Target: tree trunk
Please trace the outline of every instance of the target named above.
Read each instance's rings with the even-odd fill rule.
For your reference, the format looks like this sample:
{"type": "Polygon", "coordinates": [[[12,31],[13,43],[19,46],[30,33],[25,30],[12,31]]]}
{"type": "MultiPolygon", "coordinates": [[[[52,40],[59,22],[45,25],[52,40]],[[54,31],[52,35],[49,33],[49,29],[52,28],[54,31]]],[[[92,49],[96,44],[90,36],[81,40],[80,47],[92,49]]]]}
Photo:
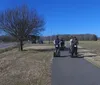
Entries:
{"type": "Polygon", "coordinates": [[[19,47],[20,51],[23,51],[23,42],[24,41],[20,40],[20,49],[19,47]]]}

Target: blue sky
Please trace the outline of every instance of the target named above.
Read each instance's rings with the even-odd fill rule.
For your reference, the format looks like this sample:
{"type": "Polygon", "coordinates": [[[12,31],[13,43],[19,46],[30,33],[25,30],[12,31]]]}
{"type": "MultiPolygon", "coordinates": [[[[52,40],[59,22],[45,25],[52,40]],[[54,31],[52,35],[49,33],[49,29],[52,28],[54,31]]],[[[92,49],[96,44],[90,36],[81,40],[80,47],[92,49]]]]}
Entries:
{"type": "Polygon", "coordinates": [[[8,8],[11,8],[25,4],[26,4],[31,8],[35,8],[39,13],[40,14],[43,16],[44,16],[46,23],[45,27],[46,27],[45,31],[41,34],[45,35],[62,34],[87,34],[85,33],[95,34],[99,36],[100,36],[99,30],[100,28],[100,1],[98,0],[0,0],[0,11],[2,11],[8,8]]]}

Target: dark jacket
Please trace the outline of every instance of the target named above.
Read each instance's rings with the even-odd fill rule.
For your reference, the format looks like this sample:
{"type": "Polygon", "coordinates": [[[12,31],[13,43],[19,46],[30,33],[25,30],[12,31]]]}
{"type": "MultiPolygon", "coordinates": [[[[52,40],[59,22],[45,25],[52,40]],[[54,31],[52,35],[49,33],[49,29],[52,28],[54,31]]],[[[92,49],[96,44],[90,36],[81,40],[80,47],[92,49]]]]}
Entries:
{"type": "Polygon", "coordinates": [[[73,38],[72,45],[73,48],[76,44],[76,48],[77,46],[79,43],[78,44],[78,39],[76,37],[74,40],[73,38]]]}

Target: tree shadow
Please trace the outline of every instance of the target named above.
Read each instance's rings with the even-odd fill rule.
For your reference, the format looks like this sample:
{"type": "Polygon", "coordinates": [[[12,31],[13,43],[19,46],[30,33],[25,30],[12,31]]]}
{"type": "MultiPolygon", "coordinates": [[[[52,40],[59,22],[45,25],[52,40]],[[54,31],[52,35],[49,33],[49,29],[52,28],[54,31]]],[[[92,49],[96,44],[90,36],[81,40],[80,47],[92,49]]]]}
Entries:
{"type": "Polygon", "coordinates": [[[57,58],[63,58],[68,57],[70,56],[53,56],[57,58]]]}
{"type": "Polygon", "coordinates": [[[84,58],[84,56],[71,56],[71,58],[84,58]]]}
{"type": "Polygon", "coordinates": [[[55,49],[51,48],[53,49],[25,49],[22,51],[36,51],[40,52],[49,51],[53,51],[55,49]]]}
{"type": "Polygon", "coordinates": [[[77,48],[80,49],[87,49],[85,48],[77,48]]]}
{"type": "Polygon", "coordinates": [[[83,52],[83,54],[79,54],[79,56],[81,56],[84,57],[82,56],[87,57],[94,57],[98,55],[96,54],[89,54],[85,55],[83,52]]]}
{"type": "Polygon", "coordinates": [[[92,51],[90,51],[80,51],[77,53],[88,53],[92,51]]]}

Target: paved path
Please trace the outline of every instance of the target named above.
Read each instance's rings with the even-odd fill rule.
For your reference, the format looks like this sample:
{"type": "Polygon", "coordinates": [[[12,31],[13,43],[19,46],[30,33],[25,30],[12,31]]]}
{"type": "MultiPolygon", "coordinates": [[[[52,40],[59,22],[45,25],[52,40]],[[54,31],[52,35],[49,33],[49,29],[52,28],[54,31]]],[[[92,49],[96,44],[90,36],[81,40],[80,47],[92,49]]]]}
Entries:
{"type": "Polygon", "coordinates": [[[52,70],[52,85],[100,85],[100,69],[96,67],[90,63],[85,60],[83,59],[85,58],[73,58],[69,57],[69,53],[68,52],[64,52],[61,54],[68,56],[66,57],[56,57],[53,59],[52,70]]]}

